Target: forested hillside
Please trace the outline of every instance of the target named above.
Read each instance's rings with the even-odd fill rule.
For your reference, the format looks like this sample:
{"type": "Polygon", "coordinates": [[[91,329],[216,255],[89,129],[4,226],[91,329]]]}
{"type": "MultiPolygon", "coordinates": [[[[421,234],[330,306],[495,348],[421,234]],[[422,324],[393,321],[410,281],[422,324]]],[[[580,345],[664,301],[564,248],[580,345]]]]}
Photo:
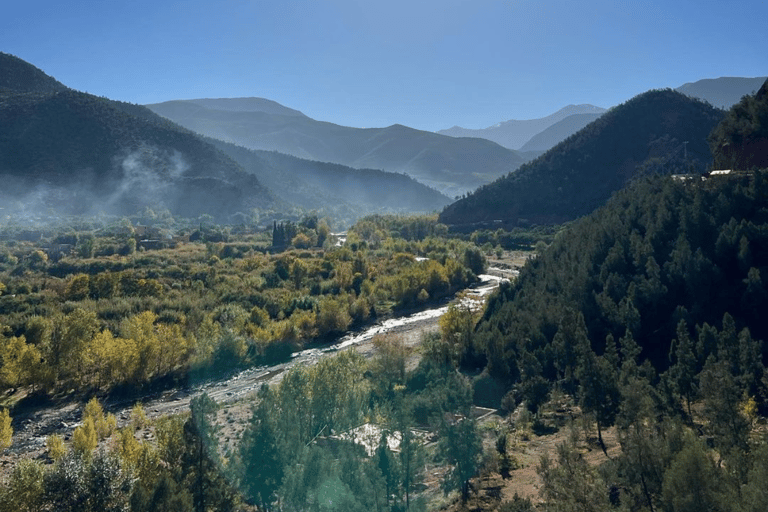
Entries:
{"type": "Polygon", "coordinates": [[[693,510],[681,504],[698,502],[698,510],[765,510],[766,448],[764,437],[752,433],[756,418],[767,410],[768,390],[764,365],[768,352],[763,342],[768,334],[764,317],[768,301],[765,278],[768,267],[768,171],[748,175],[683,183],[660,177],[646,178],[617,194],[607,205],[561,232],[551,246],[524,267],[518,279],[491,297],[464,353],[465,366],[471,367],[485,360],[489,374],[512,389],[501,402],[508,410],[521,403],[534,412],[552,396],[571,395],[597,426],[597,443],[603,446],[603,431],[613,425],[622,452],[598,469],[585,464],[573,444],[560,446],[556,457],[542,461],[538,471],[543,480],[541,495],[554,510],[607,510],[620,504],[630,510],[693,510]]]}
{"type": "Polygon", "coordinates": [[[645,93],[611,110],[540,157],[492,183],[484,186],[446,208],[440,216],[441,222],[454,225],[499,221],[507,226],[560,223],[585,215],[605,203],[611,194],[639,175],[651,173],[668,173],[681,169],[702,173],[712,162],[706,138],[722,117],[723,113],[706,104],[670,90],[659,90],[645,93]]]}

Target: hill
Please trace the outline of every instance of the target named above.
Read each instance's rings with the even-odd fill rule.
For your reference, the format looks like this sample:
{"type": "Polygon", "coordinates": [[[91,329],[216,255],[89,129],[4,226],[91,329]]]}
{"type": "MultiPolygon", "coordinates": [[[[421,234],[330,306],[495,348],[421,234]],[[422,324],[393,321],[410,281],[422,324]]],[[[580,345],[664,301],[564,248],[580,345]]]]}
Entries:
{"type": "Polygon", "coordinates": [[[4,57],[1,62],[0,76],[17,76],[17,80],[0,93],[0,176],[4,182],[0,196],[6,213],[25,212],[35,215],[45,212],[56,214],[132,213],[145,207],[168,208],[173,214],[191,217],[206,213],[222,219],[234,213],[273,206],[275,201],[270,192],[232,160],[194,134],[139,106],[109,100],[66,88],[29,64],[21,65],[18,59],[4,57]]]}
{"type": "Polygon", "coordinates": [[[741,99],[744,95],[754,95],[768,77],[745,78],[743,77],[723,77],[714,79],[704,79],[694,82],[685,84],[675,89],[688,96],[694,97],[708,102],[713,106],[724,109],[729,109],[741,99]]]}
{"type": "Polygon", "coordinates": [[[440,221],[451,225],[462,225],[498,221],[509,226],[560,223],[585,215],[605,203],[611,194],[639,175],[646,173],[671,173],[680,170],[703,172],[711,163],[711,155],[706,140],[709,133],[722,118],[723,112],[704,103],[671,90],[655,90],[640,95],[614,108],[534,161],[524,165],[517,171],[479,189],[446,208],[440,215],[440,221]]]}
{"type": "Polygon", "coordinates": [[[602,114],[606,109],[587,104],[580,105],[569,105],[550,115],[542,118],[527,120],[509,120],[484,129],[468,129],[455,126],[449,129],[437,131],[437,133],[454,137],[477,137],[493,141],[509,149],[522,150],[523,146],[536,135],[557,123],[572,115],[579,114],[602,114]]]}
{"type": "Polygon", "coordinates": [[[431,212],[440,210],[452,200],[404,174],[392,173],[371,169],[354,169],[338,164],[311,161],[276,152],[252,150],[214,139],[207,140],[238,163],[248,172],[253,174],[280,198],[299,207],[339,220],[352,220],[368,214],[387,212],[431,212]]]}
{"type": "Polygon", "coordinates": [[[515,169],[524,162],[523,157],[490,141],[479,139],[457,139],[399,125],[382,128],[358,129],[315,120],[284,107],[234,111],[222,108],[227,100],[184,100],[148,105],[151,110],[197,133],[251,149],[276,151],[304,159],[335,163],[356,168],[380,169],[392,172],[405,173],[417,180],[451,197],[475,188],[515,169]]]}

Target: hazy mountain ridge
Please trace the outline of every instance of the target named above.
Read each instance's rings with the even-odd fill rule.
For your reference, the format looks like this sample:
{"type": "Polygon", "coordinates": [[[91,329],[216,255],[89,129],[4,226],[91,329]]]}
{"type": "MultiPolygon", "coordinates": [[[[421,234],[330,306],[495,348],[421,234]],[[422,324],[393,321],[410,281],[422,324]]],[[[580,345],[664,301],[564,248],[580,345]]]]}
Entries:
{"type": "Polygon", "coordinates": [[[202,107],[198,100],[179,100],[147,106],[152,110],[198,133],[252,149],[274,151],[310,160],[336,163],[356,168],[374,168],[392,172],[403,172],[449,196],[462,194],[513,170],[523,163],[524,159],[515,152],[483,139],[457,139],[399,125],[382,128],[359,129],[311,119],[305,116],[258,112],[234,112],[202,107]]]}
{"type": "Polygon", "coordinates": [[[545,129],[535,135],[520,148],[520,152],[533,151],[546,151],[553,147],[600,117],[602,113],[585,113],[570,115],[545,129]]]}
{"type": "Polygon", "coordinates": [[[32,212],[47,211],[81,214],[104,212],[119,214],[131,213],[145,206],[167,208],[174,214],[192,216],[208,213],[220,218],[256,207],[272,207],[276,199],[253,176],[244,172],[236,163],[189,131],[174,124],[143,107],[114,101],[66,88],[30,64],[4,55],[0,65],[0,76],[22,77],[0,92],[0,174],[4,182],[3,199],[7,213],[17,208],[32,212]],[[29,76],[34,77],[31,90],[24,90],[29,76]]]}
{"type": "Polygon", "coordinates": [[[611,194],[640,173],[668,173],[679,170],[703,172],[711,163],[712,159],[706,138],[723,116],[723,112],[707,104],[668,89],[650,91],[614,108],[534,161],[524,165],[519,170],[483,187],[446,208],[439,217],[442,223],[461,225],[498,221],[510,226],[520,225],[561,223],[588,213],[603,204],[611,194]]]}
{"type": "Polygon", "coordinates": [[[493,141],[509,149],[526,151],[523,146],[536,135],[566,118],[575,114],[603,114],[607,109],[588,104],[575,105],[571,104],[544,118],[525,120],[508,120],[483,129],[468,129],[456,126],[445,130],[439,130],[437,133],[454,137],[477,137],[493,141]]]}
{"type": "Polygon", "coordinates": [[[403,174],[392,173],[373,169],[355,169],[338,164],[312,161],[272,151],[253,150],[214,139],[207,139],[215,146],[235,160],[248,172],[252,173],[282,199],[309,210],[344,212],[358,216],[378,212],[431,212],[441,209],[450,202],[449,198],[403,174]]]}
{"type": "Polygon", "coordinates": [[[721,78],[699,80],[695,82],[687,83],[675,89],[683,94],[709,102],[713,106],[724,109],[729,109],[734,105],[740,101],[743,96],[748,95],[753,95],[761,87],[768,77],[757,77],[753,78],[737,77],[719,77],[721,78]]]}

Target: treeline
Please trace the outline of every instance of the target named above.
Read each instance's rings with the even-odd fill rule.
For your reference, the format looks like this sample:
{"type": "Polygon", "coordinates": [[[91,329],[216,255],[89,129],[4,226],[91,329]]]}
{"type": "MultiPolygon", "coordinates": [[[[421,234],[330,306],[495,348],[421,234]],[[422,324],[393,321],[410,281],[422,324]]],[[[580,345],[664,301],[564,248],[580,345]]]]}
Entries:
{"type": "MultiPolygon", "coordinates": [[[[0,388],[7,390],[29,385],[42,392],[57,393],[73,389],[123,389],[134,390],[168,377],[181,379],[190,372],[220,372],[283,358],[308,343],[330,339],[354,326],[391,313],[393,309],[419,307],[452,294],[470,284],[483,269],[484,257],[471,243],[455,240],[426,239],[418,242],[389,237],[373,248],[351,231],[348,246],[321,250],[290,250],[272,256],[263,252],[269,244],[268,234],[249,235],[227,234],[226,241],[182,243],[174,248],[103,255],[99,248],[109,244],[93,233],[66,236],[76,242],[71,252],[52,260],[32,242],[6,242],[0,250],[0,388]]],[[[298,225],[294,241],[304,234],[313,246],[327,235],[327,224],[309,217],[298,225]]]]}

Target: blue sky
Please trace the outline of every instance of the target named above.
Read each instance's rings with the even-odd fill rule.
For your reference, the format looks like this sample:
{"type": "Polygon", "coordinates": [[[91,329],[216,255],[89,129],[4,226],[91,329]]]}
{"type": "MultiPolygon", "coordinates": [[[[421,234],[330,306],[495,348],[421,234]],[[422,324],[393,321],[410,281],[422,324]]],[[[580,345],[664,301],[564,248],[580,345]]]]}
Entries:
{"type": "Polygon", "coordinates": [[[24,59],[72,88],[114,99],[142,104],[177,99],[254,96],[272,99],[320,120],[356,127],[378,127],[398,123],[429,131],[452,127],[483,128],[507,119],[527,119],[545,116],[568,104],[589,103],[609,108],[651,88],[674,87],[703,78],[768,75],[768,1],[762,0],[720,2],[679,0],[625,1],[506,0],[266,1],[232,0],[10,1],[0,18],[0,50],[24,59]]]}

